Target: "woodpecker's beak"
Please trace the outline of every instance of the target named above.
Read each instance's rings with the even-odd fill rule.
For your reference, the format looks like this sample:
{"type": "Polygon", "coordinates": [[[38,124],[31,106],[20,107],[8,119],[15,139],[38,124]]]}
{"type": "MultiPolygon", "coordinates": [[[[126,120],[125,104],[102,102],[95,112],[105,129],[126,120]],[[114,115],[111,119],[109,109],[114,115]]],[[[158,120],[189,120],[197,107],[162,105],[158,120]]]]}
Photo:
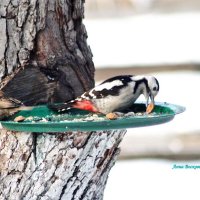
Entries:
{"type": "Polygon", "coordinates": [[[149,101],[149,97],[150,96],[146,97],[146,107],[148,107],[149,101]]]}
{"type": "Polygon", "coordinates": [[[154,101],[154,96],[151,94],[150,94],[147,100],[146,105],[147,103],[146,108],[146,113],[149,114],[153,111],[155,102],[154,101]],[[148,104],[149,98],[150,97],[151,101],[152,102],[148,104]]]}
{"type": "Polygon", "coordinates": [[[155,104],[154,97],[151,93],[150,95],[151,102],[154,106],[155,104]]]}
{"type": "Polygon", "coordinates": [[[155,105],[154,104],[154,96],[151,94],[149,94],[145,96],[146,100],[146,107],[148,107],[149,103],[149,97],[151,100],[151,104],[155,105]]]}

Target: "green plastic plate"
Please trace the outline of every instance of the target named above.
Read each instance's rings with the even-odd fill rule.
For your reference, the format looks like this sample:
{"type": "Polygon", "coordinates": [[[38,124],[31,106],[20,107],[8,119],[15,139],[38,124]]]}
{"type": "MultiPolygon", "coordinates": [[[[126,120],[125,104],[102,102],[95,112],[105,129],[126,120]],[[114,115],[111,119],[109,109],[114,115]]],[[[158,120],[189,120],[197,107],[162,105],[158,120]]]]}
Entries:
{"type": "Polygon", "coordinates": [[[184,107],[167,103],[156,103],[153,113],[149,115],[145,114],[145,103],[135,103],[132,107],[127,116],[122,116],[115,120],[109,120],[104,117],[106,116],[89,113],[88,112],[74,109],[66,113],[60,114],[49,110],[47,106],[36,106],[33,110],[27,111],[21,111],[9,118],[1,122],[2,126],[7,129],[15,131],[36,132],[55,132],[78,131],[91,131],[100,130],[119,129],[139,127],[154,125],[160,124],[168,122],[173,119],[175,115],[181,113],[186,109],[184,107]],[[27,119],[22,122],[14,122],[14,119],[18,116],[23,116],[27,119]]]}

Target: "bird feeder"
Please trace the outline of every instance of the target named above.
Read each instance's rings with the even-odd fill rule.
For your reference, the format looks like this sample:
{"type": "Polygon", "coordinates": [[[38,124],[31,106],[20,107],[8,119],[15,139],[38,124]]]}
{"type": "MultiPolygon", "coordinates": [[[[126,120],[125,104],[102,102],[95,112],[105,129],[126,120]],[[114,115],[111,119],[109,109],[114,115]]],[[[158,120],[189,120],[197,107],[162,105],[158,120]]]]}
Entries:
{"type": "Polygon", "coordinates": [[[114,120],[108,120],[104,115],[98,114],[93,114],[85,111],[74,109],[62,114],[56,113],[44,105],[35,107],[33,110],[21,111],[16,114],[5,120],[1,121],[2,126],[7,129],[15,131],[36,132],[56,132],[79,131],[89,131],[102,130],[119,129],[141,127],[160,124],[165,123],[170,121],[174,118],[176,114],[182,113],[185,109],[184,107],[177,105],[166,103],[156,103],[153,112],[150,114],[146,114],[145,111],[146,108],[144,103],[135,103],[130,109],[128,113],[125,113],[121,116],[114,120]],[[22,115],[23,121],[16,122],[15,119],[22,115]]]}

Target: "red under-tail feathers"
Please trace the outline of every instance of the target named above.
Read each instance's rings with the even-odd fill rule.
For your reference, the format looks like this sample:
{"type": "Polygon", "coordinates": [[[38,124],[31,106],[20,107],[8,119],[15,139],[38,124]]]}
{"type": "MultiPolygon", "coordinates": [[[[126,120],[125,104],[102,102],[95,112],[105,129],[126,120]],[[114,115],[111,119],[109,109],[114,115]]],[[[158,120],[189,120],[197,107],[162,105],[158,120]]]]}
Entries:
{"type": "Polygon", "coordinates": [[[85,99],[81,100],[73,100],[69,102],[65,103],[55,104],[50,104],[48,107],[53,110],[57,112],[64,112],[71,109],[72,108],[74,108],[88,111],[93,112],[98,112],[98,109],[93,105],[91,101],[87,100],[83,100],[85,99]]]}
{"type": "Polygon", "coordinates": [[[72,106],[73,108],[82,109],[80,110],[85,110],[93,112],[98,112],[98,111],[92,103],[91,101],[87,100],[84,100],[80,101],[75,101],[73,105],[72,106]]]}

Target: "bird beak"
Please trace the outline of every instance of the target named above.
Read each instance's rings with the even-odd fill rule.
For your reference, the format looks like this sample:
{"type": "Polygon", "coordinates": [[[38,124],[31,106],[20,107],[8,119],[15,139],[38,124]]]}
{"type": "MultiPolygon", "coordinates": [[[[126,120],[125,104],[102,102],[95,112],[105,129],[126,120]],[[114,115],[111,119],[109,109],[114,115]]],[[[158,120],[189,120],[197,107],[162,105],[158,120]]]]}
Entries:
{"type": "Polygon", "coordinates": [[[155,105],[153,104],[155,104],[154,100],[154,96],[151,94],[145,96],[146,100],[146,107],[148,107],[149,103],[149,97],[151,100],[151,104],[155,105]]]}
{"type": "Polygon", "coordinates": [[[147,96],[146,99],[146,107],[148,107],[149,101],[149,96],[147,96]]]}
{"type": "Polygon", "coordinates": [[[155,104],[154,97],[151,93],[150,95],[151,102],[154,106],[155,104]]]}
{"type": "Polygon", "coordinates": [[[153,111],[155,102],[154,101],[154,97],[151,93],[146,99],[147,100],[146,103],[146,113],[149,114],[153,111]],[[149,102],[149,96],[151,100],[151,103],[147,103],[149,102]]]}

